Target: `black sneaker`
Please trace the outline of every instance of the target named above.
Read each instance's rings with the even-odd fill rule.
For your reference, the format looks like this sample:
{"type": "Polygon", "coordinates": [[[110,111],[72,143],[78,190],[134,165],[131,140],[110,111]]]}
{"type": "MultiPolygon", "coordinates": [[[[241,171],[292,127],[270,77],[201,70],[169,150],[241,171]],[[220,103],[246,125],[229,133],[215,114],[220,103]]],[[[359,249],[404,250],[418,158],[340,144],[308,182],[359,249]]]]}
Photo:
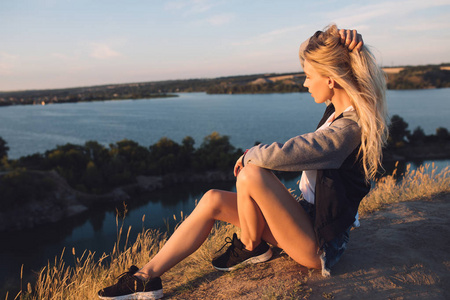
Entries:
{"type": "Polygon", "coordinates": [[[163,297],[162,283],[160,277],[156,277],[149,280],[145,282],[138,278],[133,275],[140,269],[135,266],[130,266],[129,271],[124,273],[118,277],[118,282],[111,286],[105,288],[99,291],[98,295],[100,299],[117,300],[140,299],[159,299],[163,297]]]}
{"type": "Polygon", "coordinates": [[[272,256],[272,252],[269,245],[265,241],[261,241],[261,243],[252,251],[246,250],[242,242],[238,239],[236,234],[234,232],[233,239],[228,237],[225,239],[226,243],[218,252],[224,247],[228,244],[231,244],[228,248],[225,253],[219,256],[212,261],[213,266],[218,270],[223,271],[231,271],[235,269],[240,265],[247,264],[253,264],[268,261],[272,256]]]}

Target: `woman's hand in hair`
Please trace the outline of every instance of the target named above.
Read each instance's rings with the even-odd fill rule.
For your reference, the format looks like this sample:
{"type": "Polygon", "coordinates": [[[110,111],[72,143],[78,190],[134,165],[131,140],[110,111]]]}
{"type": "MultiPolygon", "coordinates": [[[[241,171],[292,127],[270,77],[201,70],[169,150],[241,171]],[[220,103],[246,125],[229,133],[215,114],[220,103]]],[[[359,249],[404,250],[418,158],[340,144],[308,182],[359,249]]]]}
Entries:
{"type": "Polygon", "coordinates": [[[356,49],[356,51],[360,51],[361,50],[364,43],[361,34],[357,33],[357,31],[355,30],[344,29],[340,29],[339,32],[341,39],[341,43],[345,45],[348,49],[350,51],[356,49]]]}

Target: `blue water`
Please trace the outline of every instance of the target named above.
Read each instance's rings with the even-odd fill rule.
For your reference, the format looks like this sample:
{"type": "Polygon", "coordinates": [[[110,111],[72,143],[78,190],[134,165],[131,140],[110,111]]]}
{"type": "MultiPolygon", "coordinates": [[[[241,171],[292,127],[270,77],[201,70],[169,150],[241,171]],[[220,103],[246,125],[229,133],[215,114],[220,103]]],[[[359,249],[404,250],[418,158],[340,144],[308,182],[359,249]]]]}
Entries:
{"type": "MultiPolygon", "coordinates": [[[[324,110],[324,106],[316,104],[308,93],[254,95],[209,95],[202,93],[181,94],[176,98],[61,104],[41,106],[20,106],[0,107],[0,137],[7,141],[10,148],[9,157],[14,158],[48,150],[67,143],[83,144],[89,140],[95,140],[105,145],[127,138],[135,141],[144,146],[150,146],[164,136],[180,143],[185,136],[193,136],[198,147],[205,136],[215,131],[229,136],[233,145],[244,149],[250,147],[257,141],[265,143],[276,141],[282,142],[298,134],[313,131],[324,110]]],[[[51,225],[12,235],[0,235],[2,242],[0,249],[0,281],[18,283],[21,263],[27,275],[43,266],[46,262],[61,254],[63,248],[70,249],[75,246],[78,254],[87,249],[101,253],[111,251],[116,240],[115,205],[111,204],[80,217],[67,220],[55,226],[51,225]]],[[[233,183],[213,183],[194,185],[181,185],[174,188],[154,192],[129,202],[124,227],[132,226],[131,241],[142,228],[165,228],[165,221],[170,221],[173,227],[173,214],[180,220],[180,211],[186,214],[190,213],[203,193],[211,188],[234,190],[233,183]],[[146,222],[142,223],[144,213],[146,222]]],[[[398,114],[408,123],[410,131],[421,125],[426,134],[433,134],[438,127],[450,128],[450,89],[413,91],[388,91],[388,104],[390,115],[398,114]]],[[[284,181],[289,188],[296,188],[297,177],[284,181]]],[[[442,168],[449,164],[447,160],[438,163],[442,168]]]]}
{"type": "MultiPolygon", "coordinates": [[[[162,137],[167,137],[179,143],[188,135],[194,138],[198,146],[206,136],[214,131],[230,136],[230,141],[234,146],[245,149],[253,145],[255,141],[266,143],[277,141],[282,142],[294,136],[314,130],[325,106],[316,104],[308,93],[250,95],[209,95],[202,93],[180,94],[178,98],[110,101],[100,102],[59,104],[40,106],[18,106],[0,107],[0,137],[7,141],[10,148],[9,157],[13,158],[45,151],[66,143],[83,144],[89,140],[95,140],[105,145],[125,139],[131,139],[144,146],[149,146],[155,143],[162,137]]],[[[427,135],[434,133],[437,127],[450,128],[450,89],[434,89],[413,91],[388,91],[387,96],[390,115],[398,114],[408,123],[410,131],[421,125],[427,135]]]]}

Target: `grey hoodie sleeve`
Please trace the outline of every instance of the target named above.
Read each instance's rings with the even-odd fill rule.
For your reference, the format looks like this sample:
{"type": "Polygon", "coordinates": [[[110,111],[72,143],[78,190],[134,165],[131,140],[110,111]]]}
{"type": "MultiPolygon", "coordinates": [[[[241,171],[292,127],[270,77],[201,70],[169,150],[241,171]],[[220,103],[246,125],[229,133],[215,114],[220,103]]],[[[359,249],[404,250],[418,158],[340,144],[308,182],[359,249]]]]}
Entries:
{"type": "Polygon", "coordinates": [[[292,138],[283,144],[279,143],[273,143],[269,145],[262,144],[255,146],[248,150],[243,159],[244,166],[249,163],[268,169],[280,171],[296,171],[326,169],[335,169],[339,168],[347,157],[354,151],[361,141],[361,133],[359,125],[353,120],[348,118],[339,118],[333,122],[330,126],[324,129],[292,138]]]}

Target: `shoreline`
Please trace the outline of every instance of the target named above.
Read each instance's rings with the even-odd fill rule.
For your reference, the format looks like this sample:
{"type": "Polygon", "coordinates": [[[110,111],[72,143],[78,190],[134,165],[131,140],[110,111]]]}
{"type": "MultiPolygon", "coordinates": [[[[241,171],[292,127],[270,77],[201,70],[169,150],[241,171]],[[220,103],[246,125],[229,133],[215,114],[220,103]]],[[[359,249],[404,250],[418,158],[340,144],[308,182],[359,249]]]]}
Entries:
{"type": "MultiPolygon", "coordinates": [[[[87,100],[80,99],[76,100],[61,100],[55,99],[51,97],[44,97],[46,99],[41,99],[42,97],[37,97],[37,100],[33,100],[25,103],[22,98],[20,101],[13,102],[9,102],[5,101],[5,98],[0,98],[0,107],[19,106],[26,106],[30,105],[43,106],[53,104],[78,103],[95,102],[104,102],[126,100],[144,100],[149,99],[168,98],[179,97],[177,93],[202,93],[214,95],[231,94],[239,95],[254,94],[274,94],[297,93],[307,93],[307,91],[279,91],[273,90],[253,92],[252,91],[232,92],[210,92],[206,90],[198,90],[194,91],[184,91],[165,93],[158,95],[155,94],[151,95],[135,97],[121,97],[123,96],[107,98],[102,98],[87,100]]],[[[407,89],[398,89],[388,88],[387,90],[393,91],[406,90],[420,90],[441,89],[450,88],[448,87],[434,87],[415,88],[407,89]]],[[[0,94],[1,97],[1,91],[0,94]]]]}
{"type": "MultiPolygon", "coordinates": [[[[243,94],[304,92],[308,90],[303,86],[304,72],[291,72],[289,73],[275,73],[240,75],[213,78],[169,80],[115,84],[108,84],[93,86],[53,89],[9,91],[0,91],[0,106],[31,104],[42,104],[66,102],[97,101],[104,101],[122,99],[142,99],[162,96],[186,92],[204,92],[210,94],[243,94]]],[[[413,90],[444,88],[450,88],[450,73],[448,63],[438,65],[434,64],[410,66],[384,67],[383,70],[387,77],[386,83],[389,90],[402,90],[415,89],[413,90]]]]}
{"type": "Polygon", "coordinates": [[[71,99],[59,99],[56,97],[38,97],[25,103],[22,98],[19,103],[15,102],[7,102],[2,98],[0,98],[0,107],[17,106],[29,105],[34,106],[34,105],[39,106],[43,106],[53,104],[79,103],[94,102],[99,102],[129,100],[144,100],[148,99],[169,98],[178,97],[178,95],[173,93],[169,94],[154,94],[136,98],[119,96],[111,98],[106,99],[102,98],[86,100],[80,99],[75,100],[71,99]]]}

